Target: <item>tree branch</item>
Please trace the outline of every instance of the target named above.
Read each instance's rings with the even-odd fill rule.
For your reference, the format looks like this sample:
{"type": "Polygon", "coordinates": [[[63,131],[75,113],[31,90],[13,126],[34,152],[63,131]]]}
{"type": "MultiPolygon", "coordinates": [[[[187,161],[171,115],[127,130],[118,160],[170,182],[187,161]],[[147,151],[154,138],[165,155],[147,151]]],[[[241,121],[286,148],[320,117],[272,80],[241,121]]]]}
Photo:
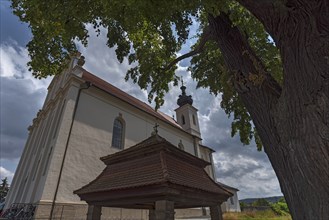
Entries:
{"type": "Polygon", "coordinates": [[[282,15],[283,8],[285,8],[285,5],[279,0],[235,0],[238,2],[244,7],[252,13],[264,26],[266,30],[272,37],[276,36],[278,31],[278,27],[280,23],[280,19],[282,15]]]}
{"type": "Polygon", "coordinates": [[[195,55],[202,52],[204,47],[204,46],[209,39],[211,39],[211,32],[209,27],[205,27],[203,32],[200,38],[200,42],[199,43],[194,50],[191,51],[183,55],[178,57],[174,60],[167,66],[161,69],[165,71],[170,69],[171,68],[180,61],[187,58],[195,55]]]}
{"type": "MultiPolygon", "coordinates": [[[[260,59],[255,53],[239,29],[233,25],[228,15],[223,12],[218,16],[216,18],[209,14],[209,25],[213,31],[213,35],[222,53],[225,62],[232,75],[234,86],[245,106],[250,114],[257,129],[263,141],[265,140],[264,136],[266,132],[270,132],[273,121],[272,120],[271,112],[275,107],[281,95],[281,87],[266,69],[260,59]]],[[[267,150],[273,150],[270,145],[271,144],[265,142],[263,143],[267,150]]]]}

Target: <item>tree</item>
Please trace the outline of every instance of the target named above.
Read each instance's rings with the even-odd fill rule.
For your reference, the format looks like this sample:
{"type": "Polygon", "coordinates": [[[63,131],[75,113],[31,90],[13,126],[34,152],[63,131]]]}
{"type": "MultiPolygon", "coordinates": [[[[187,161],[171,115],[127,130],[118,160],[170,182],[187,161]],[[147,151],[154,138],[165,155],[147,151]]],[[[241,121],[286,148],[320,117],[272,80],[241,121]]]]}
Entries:
{"type": "Polygon", "coordinates": [[[266,199],[262,198],[258,199],[252,203],[252,206],[269,206],[270,204],[266,199]]]}
{"type": "Polygon", "coordinates": [[[86,1],[70,0],[13,0],[14,13],[24,22],[28,22],[33,34],[33,39],[27,45],[31,60],[29,65],[35,76],[39,78],[60,73],[64,68],[70,56],[76,49],[75,41],[80,41],[83,45],[87,45],[88,35],[86,24],[90,23],[98,33],[102,25],[108,32],[108,47],[115,47],[118,60],[122,62],[125,57],[134,66],[127,72],[126,79],[130,78],[143,89],[150,88],[149,100],[155,100],[158,108],[163,102],[163,96],[169,89],[169,83],[173,81],[176,86],[179,78],[175,75],[176,63],[183,59],[192,56],[190,71],[200,87],[208,87],[212,93],[222,95],[222,106],[228,115],[233,114],[232,135],[239,133],[242,142],[248,144],[253,137],[259,148],[263,145],[277,176],[294,219],[329,219],[329,52],[329,0],[228,0],[214,1],[181,0],[171,1],[113,0],[109,1],[101,0],[86,1]],[[177,53],[188,38],[189,29],[194,20],[199,23],[198,40],[189,53],[177,58],[177,53]]]}
{"type": "Polygon", "coordinates": [[[1,180],[2,182],[0,186],[0,201],[3,201],[6,197],[7,194],[9,190],[8,180],[6,176],[5,178],[1,180]]]}
{"type": "Polygon", "coordinates": [[[283,196],[278,202],[271,204],[270,203],[271,208],[276,214],[281,215],[289,215],[289,210],[286,202],[283,196]]]}

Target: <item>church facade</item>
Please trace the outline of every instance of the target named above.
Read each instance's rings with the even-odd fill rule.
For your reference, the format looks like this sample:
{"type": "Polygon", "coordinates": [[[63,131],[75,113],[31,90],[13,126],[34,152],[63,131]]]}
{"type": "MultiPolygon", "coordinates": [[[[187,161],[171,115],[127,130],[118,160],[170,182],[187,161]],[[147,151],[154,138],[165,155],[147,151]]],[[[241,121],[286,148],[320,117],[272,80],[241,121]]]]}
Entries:
{"type": "MultiPolygon", "coordinates": [[[[177,102],[179,107],[175,110],[177,121],[124,92],[90,73],[82,68],[83,60],[77,58],[72,60],[69,67],[62,74],[55,77],[48,88],[48,94],[42,108],[38,113],[29,129],[29,136],[11,186],[10,191],[6,199],[6,209],[13,204],[35,204],[35,218],[61,218],[68,217],[76,219],[85,219],[86,206],[73,191],[87,184],[96,177],[105,167],[99,158],[125,149],[149,137],[156,127],[160,135],[177,147],[187,152],[211,163],[213,165],[207,167],[206,171],[211,178],[215,178],[212,157],[213,150],[202,144],[197,109],[192,105],[193,101],[191,96],[186,95],[184,86],[182,86],[182,93],[177,102]]],[[[103,217],[110,216],[106,219],[149,219],[146,211],[138,210],[108,209],[103,210],[103,217]]],[[[181,216],[196,215],[202,210],[204,215],[208,210],[194,209],[192,210],[179,210],[181,216]]],[[[236,196],[232,199],[237,207],[229,210],[240,211],[235,188],[228,188],[236,196]]],[[[227,206],[221,208],[225,211],[227,206]]]]}

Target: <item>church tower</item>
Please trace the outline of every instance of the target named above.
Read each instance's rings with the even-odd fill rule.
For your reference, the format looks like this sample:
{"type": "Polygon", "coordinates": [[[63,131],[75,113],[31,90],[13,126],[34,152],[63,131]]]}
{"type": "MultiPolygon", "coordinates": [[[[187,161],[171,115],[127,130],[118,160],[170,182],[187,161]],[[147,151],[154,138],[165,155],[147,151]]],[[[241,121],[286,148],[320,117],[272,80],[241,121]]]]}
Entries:
{"type": "Polygon", "coordinates": [[[199,126],[199,122],[197,112],[199,110],[192,106],[193,102],[193,100],[191,95],[186,95],[186,88],[183,84],[180,88],[182,92],[177,101],[177,104],[180,106],[175,110],[176,112],[176,116],[178,124],[187,132],[191,134],[200,138],[201,138],[200,130],[199,126]]]}

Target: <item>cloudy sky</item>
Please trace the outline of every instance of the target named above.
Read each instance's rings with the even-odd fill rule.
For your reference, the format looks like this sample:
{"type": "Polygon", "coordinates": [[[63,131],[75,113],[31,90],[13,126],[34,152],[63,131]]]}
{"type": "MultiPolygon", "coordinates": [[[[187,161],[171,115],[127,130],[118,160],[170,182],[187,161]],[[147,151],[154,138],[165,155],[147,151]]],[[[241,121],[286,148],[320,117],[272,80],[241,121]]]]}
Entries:
{"type": "MultiPolygon", "coordinates": [[[[35,80],[25,66],[29,59],[25,46],[32,36],[27,25],[22,23],[12,14],[9,1],[0,1],[1,30],[0,47],[0,102],[1,106],[0,113],[1,132],[0,137],[0,178],[8,177],[11,182],[28,134],[27,128],[31,123],[37,112],[42,107],[51,78],[43,80],[35,80]]],[[[216,174],[219,181],[240,189],[239,198],[262,197],[282,195],[278,181],[266,155],[264,152],[257,152],[255,145],[243,146],[240,142],[238,137],[231,138],[230,132],[231,121],[219,106],[221,98],[210,95],[208,89],[195,89],[196,85],[186,70],[189,63],[187,59],[179,64],[177,74],[183,77],[187,85],[187,92],[193,96],[195,107],[199,109],[199,119],[204,144],[215,149],[214,159],[216,168],[216,174]]],[[[114,50],[106,48],[106,33],[103,32],[98,39],[92,31],[88,48],[79,47],[86,60],[84,68],[140,99],[147,102],[147,93],[131,82],[124,82],[124,76],[126,71],[129,67],[126,61],[122,65],[116,60],[114,50]]],[[[167,95],[165,104],[160,110],[171,116],[177,107],[176,102],[180,89],[174,86],[167,95]]],[[[184,49],[186,51],[191,41],[184,49]]]]}

